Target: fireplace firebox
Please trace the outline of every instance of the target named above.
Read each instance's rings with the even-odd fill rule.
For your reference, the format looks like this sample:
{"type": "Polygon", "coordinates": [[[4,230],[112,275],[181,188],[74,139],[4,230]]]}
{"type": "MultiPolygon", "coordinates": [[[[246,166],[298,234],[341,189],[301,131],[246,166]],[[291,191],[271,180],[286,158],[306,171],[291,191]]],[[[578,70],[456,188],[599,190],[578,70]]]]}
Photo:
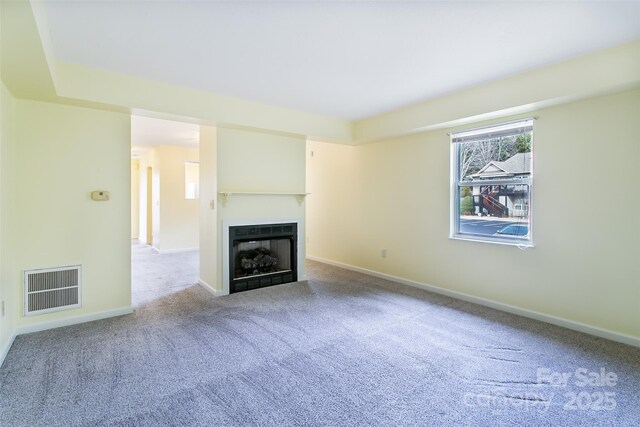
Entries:
{"type": "Polygon", "coordinates": [[[229,292],[233,293],[297,281],[297,223],[284,223],[282,224],[248,225],[229,227],[229,259],[230,269],[229,292]]]}

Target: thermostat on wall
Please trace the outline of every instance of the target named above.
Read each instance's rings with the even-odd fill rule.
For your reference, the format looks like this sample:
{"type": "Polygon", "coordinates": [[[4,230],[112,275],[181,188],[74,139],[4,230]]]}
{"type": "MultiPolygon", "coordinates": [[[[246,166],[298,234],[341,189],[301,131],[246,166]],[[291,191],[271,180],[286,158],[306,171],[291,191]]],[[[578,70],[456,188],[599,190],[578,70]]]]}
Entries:
{"type": "Polygon", "coordinates": [[[98,191],[93,191],[91,194],[91,199],[95,201],[108,201],[109,199],[109,193],[108,191],[100,190],[96,190],[98,191]]]}

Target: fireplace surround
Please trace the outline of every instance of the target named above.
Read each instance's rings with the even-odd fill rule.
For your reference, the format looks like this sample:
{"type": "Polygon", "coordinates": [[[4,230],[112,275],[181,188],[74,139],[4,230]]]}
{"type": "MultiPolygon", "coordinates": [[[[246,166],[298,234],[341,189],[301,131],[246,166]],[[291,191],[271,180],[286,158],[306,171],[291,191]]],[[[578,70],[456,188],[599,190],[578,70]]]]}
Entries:
{"type": "Polygon", "coordinates": [[[297,258],[297,246],[298,224],[294,222],[284,222],[282,223],[267,223],[234,225],[228,226],[228,266],[227,273],[229,293],[233,293],[286,283],[298,281],[297,258]]]}

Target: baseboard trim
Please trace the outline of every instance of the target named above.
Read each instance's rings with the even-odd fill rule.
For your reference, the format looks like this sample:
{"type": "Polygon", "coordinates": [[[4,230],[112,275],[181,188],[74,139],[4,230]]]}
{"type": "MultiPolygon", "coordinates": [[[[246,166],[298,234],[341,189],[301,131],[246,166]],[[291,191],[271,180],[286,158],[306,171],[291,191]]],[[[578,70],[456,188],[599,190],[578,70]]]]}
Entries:
{"type": "Polygon", "coordinates": [[[19,335],[47,330],[62,327],[114,317],[116,317],[133,313],[133,307],[123,307],[116,309],[83,315],[76,316],[23,326],[17,328],[16,335],[19,335]]]}
{"type": "Polygon", "coordinates": [[[1,368],[7,355],[17,335],[14,331],[0,354],[0,366],[1,368]]]}
{"type": "Polygon", "coordinates": [[[208,292],[212,294],[213,296],[218,297],[227,295],[229,294],[221,290],[217,290],[215,289],[205,282],[201,280],[198,280],[198,284],[204,289],[208,292]]]}
{"type": "Polygon", "coordinates": [[[528,309],[502,303],[492,300],[474,296],[464,293],[426,284],[376,271],[347,264],[332,260],[314,256],[307,255],[307,259],[357,272],[364,274],[432,292],[506,312],[537,320],[603,338],[637,347],[640,347],[640,338],[633,336],[586,324],[528,309]]]}

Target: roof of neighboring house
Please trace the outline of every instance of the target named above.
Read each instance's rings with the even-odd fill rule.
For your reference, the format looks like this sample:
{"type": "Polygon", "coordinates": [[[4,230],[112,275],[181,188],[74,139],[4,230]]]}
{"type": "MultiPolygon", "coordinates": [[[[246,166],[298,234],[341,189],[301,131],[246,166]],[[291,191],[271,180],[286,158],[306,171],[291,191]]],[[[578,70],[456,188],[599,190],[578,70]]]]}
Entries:
{"type": "Polygon", "coordinates": [[[503,162],[494,161],[490,162],[475,174],[472,175],[472,178],[506,177],[518,175],[529,174],[531,173],[531,152],[525,153],[518,153],[503,162]]]}

